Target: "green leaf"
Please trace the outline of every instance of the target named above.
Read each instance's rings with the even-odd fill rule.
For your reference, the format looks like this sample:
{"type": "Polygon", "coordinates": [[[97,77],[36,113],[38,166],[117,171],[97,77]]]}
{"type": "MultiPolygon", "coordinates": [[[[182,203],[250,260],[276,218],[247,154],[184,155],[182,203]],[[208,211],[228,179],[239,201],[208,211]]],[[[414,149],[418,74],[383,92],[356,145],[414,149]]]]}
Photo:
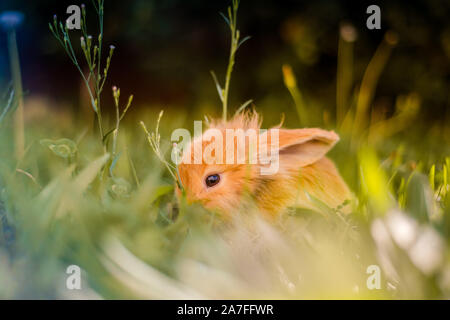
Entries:
{"type": "Polygon", "coordinates": [[[429,180],[430,186],[433,191],[435,191],[435,165],[434,163],[430,169],[429,176],[429,180]]]}
{"type": "Polygon", "coordinates": [[[152,203],[161,197],[171,192],[173,192],[174,188],[174,186],[172,185],[164,185],[159,187],[153,192],[150,203],[152,203]]]}
{"type": "Polygon", "coordinates": [[[223,18],[229,27],[231,27],[230,20],[221,12],[218,13],[223,17],[223,18]]]}
{"type": "Polygon", "coordinates": [[[75,142],[69,139],[64,138],[62,139],[56,140],[44,139],[40,140],[40,144],[45,147],[47,147],[56,155],[60,157],[65,159],[73,157],[77,152],[77,147],[75,142]]]}

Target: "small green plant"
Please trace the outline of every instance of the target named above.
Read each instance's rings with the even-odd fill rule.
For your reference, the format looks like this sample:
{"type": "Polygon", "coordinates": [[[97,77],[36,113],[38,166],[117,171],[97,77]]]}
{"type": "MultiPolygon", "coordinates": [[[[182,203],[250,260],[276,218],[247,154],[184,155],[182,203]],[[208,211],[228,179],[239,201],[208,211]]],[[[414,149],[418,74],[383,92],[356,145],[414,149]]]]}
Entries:
{"type": "Polygon", "coordinates": [[[101,98],[108,75],[115,46],[110,45],[108,55],[104,63],[102,55],[104,31],[103,33],[104,7],[104,0],[91,0],[98,16],[99,28],[99,33],[95,40],[87,31],[86,8],[84,4],[80,7],[82,12],[80,46],[84,56],[88,69],[88,74],[86,75],[79,62],[72,44],[67,26],[57,20],[57,16],[54,14],[53,23],[49,23],[50,30],[66,52],[73,64],[75,65],[81,76],[89,95],[92,108],[95,113],[101,140],[105,154],[107,152],[108,138],[111,133],[113,134],[112,154],[116,156],[117,138],[120,123],[131,104],[133,96],[129,97],[128,102],[122,114],[120,116],[119,103],[120,90],[113,86],[113,95],[115,103],[116,115],[116,120],[115,127],[108,131],[105,130],[103,120],[101,98]]]}
{"type": "MultiPolygon", "coordinates": [[[[163,109],[159,114],[156,125],[155,131],[150,133],[142,120],[140,123],[147,136],[147,140],[158,159],[164,164],[171,176],[177,184],[180,189],[183,190],[179,177],[178,172],[178,167],[173,165],[166,160],[162,151],[161,152],[160,139],[161,139],[159,131],[160,122],[164,112],[163,109]]],[[[179,150],[175,149],[174,151],[178,156],[179,150]]],[[[174,145],[174,149],[178,146],[174,145]]]]}
{"type": "Polygon", "coordinates": [[[67,159],[68,163],[71,163],[77,154],[78,151],[77,146],[75,142],[69,139],[49,140],[51,139],[42,139],[40,142],[41,145],[46,147],[59,157],[64,158],[62,159],[67,159]]]}

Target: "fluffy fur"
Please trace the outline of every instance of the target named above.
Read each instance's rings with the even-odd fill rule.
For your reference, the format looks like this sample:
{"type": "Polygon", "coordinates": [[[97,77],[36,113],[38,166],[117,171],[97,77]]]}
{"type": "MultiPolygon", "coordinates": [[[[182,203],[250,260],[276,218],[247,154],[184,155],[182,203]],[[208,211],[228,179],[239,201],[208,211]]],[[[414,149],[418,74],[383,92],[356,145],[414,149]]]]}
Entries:
{"type": "MultiPolygon", "coordinates": [[[[279,171],[272,175],[260,175],[261,164],[249,164],[249,156],[259,156],[258,148],[252,152],[247,143],[243,146],[234,139],[234,155],[236,160],[238,148],[245,148],[246,164],[219,164],[202,160],[201,164],[194,164],[195,148],[205,150],[215,138],[206,142],[204,138],[212,128],[219,130],[223,138],[223,154],[225,159],[227,152],[225,144],[225,129],[260,129],[261,121],[256,111],[237,115],[229,121],[213,120],[202,136],[193,140],[190,146],[191,154],[185,153],[178,168],[180,181],[186,192],[187,200],[191,202],[198,201],[208,208],[219,211],[227,216],[232,214],[249,198],[244,196],[249,194],[264,214],[274,217],[288,207],[302,207],[312,209],[317,209],[316,205],[317,201],[311,200],[311,196],[323,202],[333,209],[352,197],[351,192],[339,174],[334,163],[324,156],[337,142],[340,138],[333,132],[315,128],[295,129],[279,129],[279,171]],[[205,178],[212,174],[219,174],[221,178],[219,184],[208,188],[205,183],[205,178]]],[[[268,134],[268,142],[269,150],[272,142],[268,134]]]]}

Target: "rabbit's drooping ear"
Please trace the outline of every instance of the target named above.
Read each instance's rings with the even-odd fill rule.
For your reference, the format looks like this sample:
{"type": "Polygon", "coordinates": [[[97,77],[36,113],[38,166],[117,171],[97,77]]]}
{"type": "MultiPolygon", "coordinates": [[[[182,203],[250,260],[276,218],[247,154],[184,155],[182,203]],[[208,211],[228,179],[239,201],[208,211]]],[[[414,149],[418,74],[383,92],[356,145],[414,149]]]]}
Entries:
{"type": "Polygon", "coordinates": [[[335,132],[314,128],[308,128],[304,129],[279,129],[279,156],[281,161],[287,161],[296,166],[307,166],[323,158],[328,151],[338,142],[339,137],[335,132]]]}

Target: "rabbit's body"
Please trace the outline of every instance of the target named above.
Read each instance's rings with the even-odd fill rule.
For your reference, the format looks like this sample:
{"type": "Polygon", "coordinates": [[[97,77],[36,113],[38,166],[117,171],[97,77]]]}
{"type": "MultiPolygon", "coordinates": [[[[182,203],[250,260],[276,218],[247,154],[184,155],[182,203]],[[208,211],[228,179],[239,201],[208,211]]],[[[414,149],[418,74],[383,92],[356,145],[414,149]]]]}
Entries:
{"type": "MultiPolygon", "coordinates": [[[[268,163],[261,163],[251,164],[249,160],[252,156],[259,158],[261,155],[260,144],[253,153],[247,144],[241,146],[236,139],[232,141],[234,161],[240,149],[246,155],[244,164],[233,163],[221,164],[209,159],[205,156],[200,158],[201,162],[194,163],[195,150],[207,151],[211,146],[211,137],[205,138],[211,132],[207,131],[202,136],[196,139],[188,146],[190,152],[185,152],[181,162],[178,167],[180,182],[185,190],[188,201],[198,201],[208,208],[218,210],[226,215],[230,215],[243,205],[243,201],[247,201],[245,195],[250,195],[262,212],[270,216],[276,216],[288,207],[301,207],[311,209],[318,209],[318,203],[322,202],[334,209],[346,200],[353,198],[351,192],[341,177],[332,161],[325,157],[328,150],[332,148],[339,138],[334,132],[327,131],[320,129],[284,129],[274,128],[267,131],[267,145],[269,150],[274,146],[278,155],[278,170],[270,174],[261,174],[261,167],[267,167],[268,163]],[[276,140],[271,134],[273,129],[277,130],[276,140]]],[[[239,114],[228,122],[216,121],[212,122],[209,129],[216,129],[216,134],[225,142],[227,129],[259,130],[260,122],[257,113],[239,114]]],[[[225,156],[231,151],[223,146],[221,150],[225,156]]],[[[208,154],[217,155],[217,150],[208,154]]]]}
{"type": "MultiPolygon", "coordinates": [[[[277,176],[265,183],[264,187],[258,187],[255,193],[255,197],[260,208],[265,212],[275,215],[288,207],[304,208],[314,210],[321,210],[318,206],[317,200],[321,201],[331,208],[335,208],[342,204],[343,202],[352,198],[351,192],[339,174],[333,162],[325,157],[314,163],[304,167],[297,172],[292,172],[283,176],[277,176]]],[[[349,209],[345,207],[344,212],[349,209]]]]}

